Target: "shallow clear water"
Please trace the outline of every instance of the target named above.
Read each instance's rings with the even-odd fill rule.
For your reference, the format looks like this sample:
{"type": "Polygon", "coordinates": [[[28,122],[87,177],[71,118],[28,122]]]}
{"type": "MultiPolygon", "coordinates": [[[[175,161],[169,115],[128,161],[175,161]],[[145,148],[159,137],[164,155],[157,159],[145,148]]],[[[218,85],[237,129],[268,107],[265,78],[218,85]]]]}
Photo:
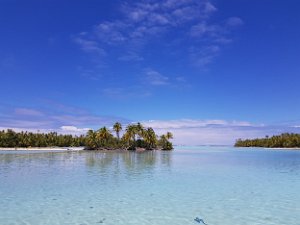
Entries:
{"type": "Polygon", "coordinates": [[[120,153],[80,152],[0,152],[0,224],[6,225],[13,224],[29,224],[34,225],[47,224],[51,225],[62,224],[85,224],[168,225],[198,224],[193,219],[200,216],[207,225],[277,225],[281,224],[292,225],[300,225],[300,151],[220,148],[214,147],[179,147],[173,152],[120,153]]]}

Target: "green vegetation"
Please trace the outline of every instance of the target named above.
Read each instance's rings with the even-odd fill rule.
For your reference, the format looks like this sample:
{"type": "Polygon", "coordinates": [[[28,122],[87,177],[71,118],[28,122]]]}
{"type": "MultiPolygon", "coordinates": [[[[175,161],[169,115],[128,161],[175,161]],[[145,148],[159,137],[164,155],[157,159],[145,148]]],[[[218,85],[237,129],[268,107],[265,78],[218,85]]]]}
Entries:
{"type": "Polygon", "coordinates": [[[160,138],[160,140],[158,142],[160,146],[161,146],[163,150],[169,150],[173,149],[172,143],[169,140],[173,138],[173,134],[171,132],[167,132],[167,134],[166,135],[162,135],[160,138]]]}
{"type": "Polygon", "coordinates": [[[10,129],[6,131],[0,131],[0,147],[56,147],[54,146],[63,147],[69,147],[86,146],[86,149],[91,150],[112,150],[116,149],[137,150],[152,150],[157,149],[168,150],[172,150],[173,146],[170,141],[173,137],[172,133],[168,132],[164,135],[158,137],[152,128],[145,128],[141,123],[131,124],[127,126],[122,137],[120,137],[120,133],[122,130],[122,125],[118,122],[114,124],[113,129],[115,136],[112,133],[107,127],[103,127],[96,131],[92,130],[89,130],[86,135],[75,136],[69,135],[62,135],[55,132],[45,133],[39,133],[23,132],[17,133],[10,129]]]}
{"type": "Polygon", "coordinates": [[[265,138],[249,139],[244,140],[238,139],[235,144],[235,147],[257,147],[276,148],[299,148],[300,146],[300,134],[287,133],[283,133],[283,134],[270,137],[266,136],[265,138]]]}
{"type": "Polygon", "coordinates": [[[67,147],[84,146],[85,144],[85,136],[82,136],[84,135],[74,137],[71,135],[60,135],[55,132],[45,133],[41,133],[23,132],[17,133],[10,129],[6,130],[8,131],[0,131],[0,147],[47,147],[54,146],[63,147],[67,147]]]}
{"type": "Polygon", "coordinates": [[[116,122],[113,127],[113,129],[116,133],[116,135],[119,141],[120,138],[120,135],[119,134],[122,129],[122,127],[121,123],[117,122],[116,122]]]}

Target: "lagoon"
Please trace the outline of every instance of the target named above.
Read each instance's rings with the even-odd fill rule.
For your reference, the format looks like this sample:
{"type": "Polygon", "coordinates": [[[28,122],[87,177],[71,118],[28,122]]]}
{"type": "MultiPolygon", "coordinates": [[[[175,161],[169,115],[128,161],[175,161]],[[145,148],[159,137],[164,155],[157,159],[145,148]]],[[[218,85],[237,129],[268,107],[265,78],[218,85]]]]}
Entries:
{"type": "Polygon", "coordinates": [[[187,146],[176,147],[174,151],[127,152],[123,153],[114,152],[78,151],[74,152],[28,151],[0,151],[0,224],[29,224],[33,225],[44,224],[54,225],[59,224],[70,224],[87,225],[91,224],[164,225],[200,224],[193,220],[199,216],[207,225],[271,225],[286,224],[295,225],[300,224],[300,151],[286,150],[270,150],[253,148],[237,149],[230,147],[212,147],[187,146]]]}

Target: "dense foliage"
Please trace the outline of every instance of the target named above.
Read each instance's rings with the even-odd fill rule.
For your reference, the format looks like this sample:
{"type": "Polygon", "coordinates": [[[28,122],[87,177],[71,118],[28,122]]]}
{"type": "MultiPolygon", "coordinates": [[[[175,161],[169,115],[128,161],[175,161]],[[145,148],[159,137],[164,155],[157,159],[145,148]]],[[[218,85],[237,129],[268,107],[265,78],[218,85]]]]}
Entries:
{"type": "Polygon", "coordinates": [[[152,128],[144,128],[141,123],[131,124],[127,126],[122,137],[120,137],[120,133],[122,130],[122,125],[118,122],[114,124],[113,129],[116,135],[114,136],[108,128],[103,127],[96,131],[89,130],[86,135],[76,136],[59,134],[55,132],[45,133],[39,133],[23,132],[17,133],[10,129],[4,131],[0,131],[0,147],[56,147],[54,146],[63,147],[69,147],[86,146],[86,149],[92,150],[103,149],[125,149],[129,150],[144,149],[150,150],[152,149],[173,150],[173,145],[169,140],[173,138],[172,133],[168,132],[164,135],[158,137],[152,128]]]}
{"type": "Polygon", "coordinates": [[[105,127],[103,127],[96,131],[90,130],[86,137],[86,146],[90,149],[120,149],[135,150],[140,148],[150,150],[154,149],[171,150],[173,149],[173,145],[169,140],[173,138],[173,135],[169,132],[165,135],[158,137],[152,128],[145,128],[139,123],[135,124],[131,124],[127,126],[124,133],[120,139],[120,132],[122,131],[122,127],[120,123],[116,123],[113,127],[113,129],[116,133],[116,137],[113,136],[110,130],[105,127]]]}
{"type": "Polygon", "coordinates": [[[23,132],[17,133],[10,129],[9,129],[5,131],[0,131],[0,147],[51,147],[56,146],[60,147],[83,146],[85,145],[85,136],[79,136],[65,135],[59,134],[55,132],[45,133],[41,133],[23,132]]]}
{"type": "Polygon", "coordinates": [[[276,148],[293,148],[300,147],[300,134],[287,133],[283,133],[283,134],[270,137],[266,136],[265,138],[249,139],[244,140],[238,139],[235,144],[235,147],[257,147],[276,148]]]}

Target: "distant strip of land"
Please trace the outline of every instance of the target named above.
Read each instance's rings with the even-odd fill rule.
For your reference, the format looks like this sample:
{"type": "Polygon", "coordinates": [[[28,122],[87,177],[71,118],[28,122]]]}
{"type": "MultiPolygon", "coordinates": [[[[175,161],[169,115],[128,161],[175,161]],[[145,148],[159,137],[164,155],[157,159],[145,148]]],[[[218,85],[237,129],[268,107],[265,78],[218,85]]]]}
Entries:
{"type": "Polygon", "coordinates": [[[241,140],[243,139],[238,139],[235,144],[235,147],[259,147],[273,149],[284,149],[299,150],[300,148],[300,134],[288,133],[284,133],[280,135],[275,135],[271,137],[267,136],[264,138],[249,139],[241,140]]]}

